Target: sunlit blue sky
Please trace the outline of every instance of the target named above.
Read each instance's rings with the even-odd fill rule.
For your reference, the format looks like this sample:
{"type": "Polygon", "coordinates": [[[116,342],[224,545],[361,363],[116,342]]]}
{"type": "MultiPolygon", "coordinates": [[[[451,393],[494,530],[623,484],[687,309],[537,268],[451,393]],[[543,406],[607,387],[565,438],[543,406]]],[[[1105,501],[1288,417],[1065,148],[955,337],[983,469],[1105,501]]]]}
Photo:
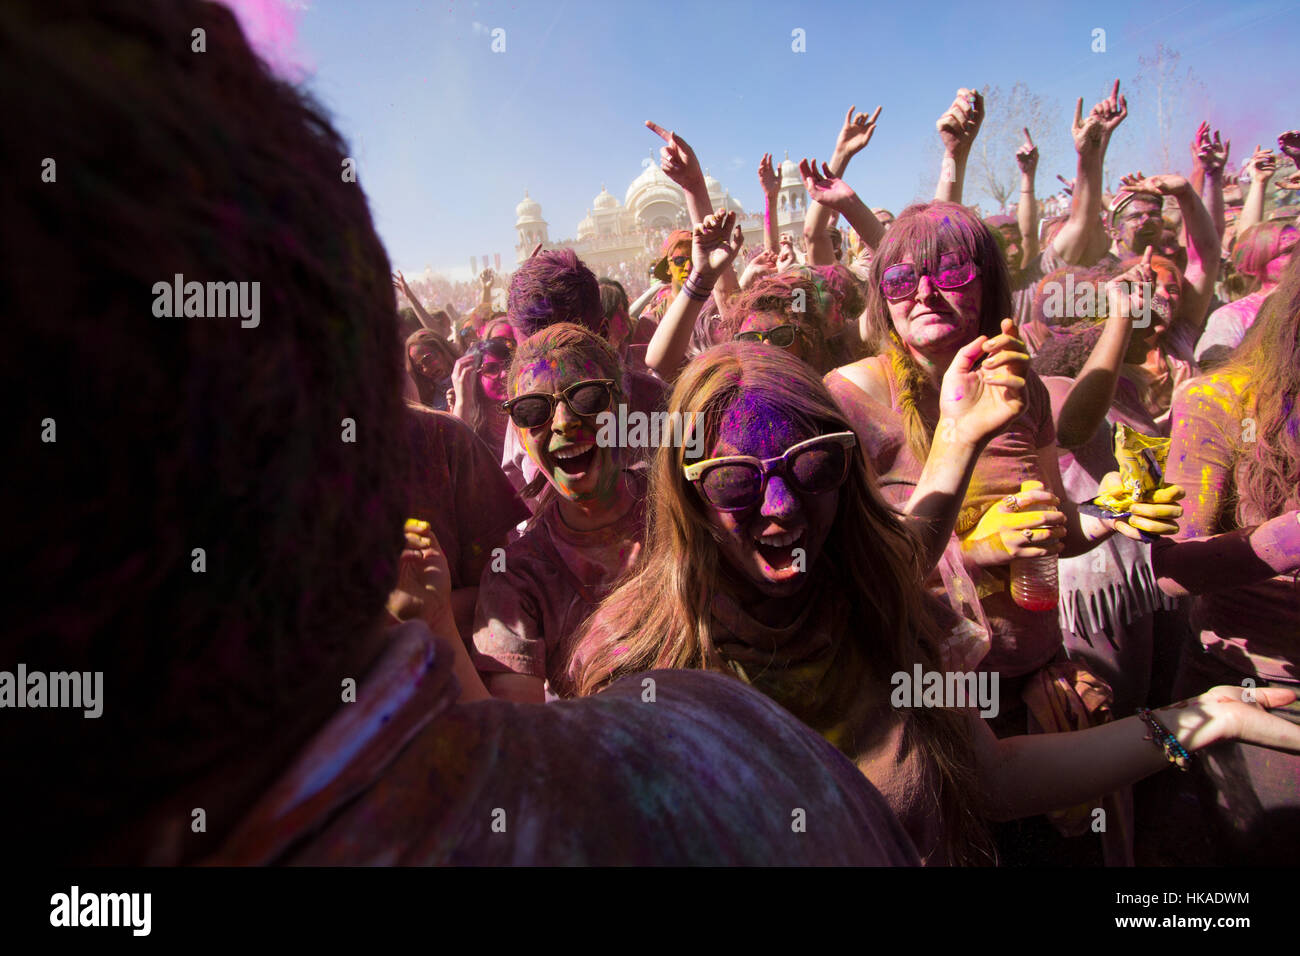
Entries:
{"type": "MultiPolygon", "coordinates": [[[[1136,87],[1140,56],[1153,56],[1158,41],[1181,54],[1177,73],[1194,72],[1201,85],[1190,91],[1179,81],[1166,91],[1178,120],[1169,147],[1176,170],[1187,171],[1187,143],[1202,116],[1233,140],[1232,164],[1237,167],[1256,142],[1273,143],[1278,132],[1300,126],[1295,87],[1296,2],[1112,2],[979,4],[762,2],[656,3],[373,0],[290,0],[292,57],[305,69],[305,84],[331,112],[357,158],[359,177],[394,265],[414,273],[429,265],[448,274],[467,275],[470,256],[497,253],[514,266],[514,208],[526,189],[542,206],[553,240],[571,236],[603,183],[619,198],[660,142],[641,125],[650,118],[685,135],[706,166],[751,211],[761,203],[755,170],[761,153],[828,156],[847,106],[884,107],[876,136],[846,177],[867,202],[896,210],[932,189],[940,152],[933,125],[961,85],[1012,87],[1019,79],[1056,106],[1054,128],[1032,129],[1041,148],[1040,196],[1055,191],[1057,173],[1074,176],[1068,128],[1075,96],[1091,107],[1120,77],[1131,115],[1113,143],[1107,169],[1113,178],[1138,166],[1153,174],[1160,164],[1153,83],[1136,87]],[[792,30],[805,30],[806,53],[792,52],[792,30]],[[1094,28],[1105,29],[1106,52],[1092,52],[1094,28]],[[505,52],[491,52],[494,28],[505,30],[505,52]]],[[[991,203],[968,185],[966,202],[991,203]]]]}

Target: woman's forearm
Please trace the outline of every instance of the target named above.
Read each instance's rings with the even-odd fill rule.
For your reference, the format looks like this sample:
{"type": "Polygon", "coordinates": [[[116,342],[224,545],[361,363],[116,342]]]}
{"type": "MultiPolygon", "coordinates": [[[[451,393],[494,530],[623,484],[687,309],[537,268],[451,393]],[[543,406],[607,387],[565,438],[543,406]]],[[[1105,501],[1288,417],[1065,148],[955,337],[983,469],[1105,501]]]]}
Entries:
{"type": "MultiPolygon", "coordinates": [[[[646,349],[644,364],[666,382],[673,382],[684,363],[695,323],[707,298],[703,300],[690,296],[684,286],[671,303],[659,323],[646,349]]],[[[687,283],[701,292],[712,290],[713,281],[693,271],[687,283]]]]}
{"type": "Polygon", "coordinates": [[[1165,594],[1176,597],[1200,594],[1247,585],[1300,570],[1300,512],[1291,511],[1257,526],[1206,537],[1159,542],[1153,547],[1152,562],[1159,586],[1165,594]]]}
{"type": "MultiPolygon", "coordinates": [[[[1149,728],[1139,717],[1130,717],[1104,725],[1070,733],[1034,734],[997,740],[985,726],[976,745],[978,771],[990,816],[996,820],[1008,820],[1059,809],[1097,798],[1170,766],[1164,752],[1146,737],[1149,728]]],[[[1223,726],[1194,699],[1154,711],[1156,719],[1173,734],[1190,754],[1206,748],[1224,737],[1223,726]]]]}
{"type": "Polygon", "coordinates": [[[1040,251],[1038,235],[1038,207],[1035,194],[1035,174],[1022,172],[1017,218],[1021,236],[1022,248],[1021,269],[1028,269],[1030,265],[1038,256],[1040,251]]]}
{"type": "Polygon", "coordinates": [[[928,572],[937,565],[948,545],[962,507],[969,483],[981,451],[981,446],[963,443],[950,436],[954,432],[941,421],[936,429],[930,452],[914,490],[903,510],[908,522],[921,537],[925,547],[928,572]]]}

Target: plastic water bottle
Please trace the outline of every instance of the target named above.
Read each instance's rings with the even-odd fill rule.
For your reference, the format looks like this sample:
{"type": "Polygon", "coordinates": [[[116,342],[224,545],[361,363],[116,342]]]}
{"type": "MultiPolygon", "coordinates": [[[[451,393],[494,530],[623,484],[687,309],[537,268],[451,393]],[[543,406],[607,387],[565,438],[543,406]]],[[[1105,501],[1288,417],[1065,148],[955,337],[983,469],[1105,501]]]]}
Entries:
{"type": "MultiPolygon", "coordinates": [[[[1057,607],[1059,601],[1058,580],[1058,556],[1053,554],[1042,557],[1014,559],[1010,565],[1010,593],[1016,604],[1029,611],[1048,611],[1057,607]]],[[[1030,482],[1023,482],[1021,492],[1029,490],[1030,482]]],[[[1035,481],[1031,486],[1037,490],[1043,486],[1035,481]]]]}
{"type": "Polygon", "coordinates": [[[1049,555],[1044,557],[1014,559],[1010,566],[1011,583],[1010,588],[1011,595],[1016,604],[1030,611],[1046,611],[1056,608],[1059,600],[1058,585],[1058,555],[1049,555]]]}

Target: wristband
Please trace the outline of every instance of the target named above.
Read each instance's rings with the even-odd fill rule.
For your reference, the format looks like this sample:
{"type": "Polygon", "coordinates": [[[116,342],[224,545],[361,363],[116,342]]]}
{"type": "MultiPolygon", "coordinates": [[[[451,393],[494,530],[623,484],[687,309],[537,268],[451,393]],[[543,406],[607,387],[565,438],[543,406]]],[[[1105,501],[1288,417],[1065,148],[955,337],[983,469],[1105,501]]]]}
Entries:
{"type": "Polygon", "coordinates": [[[1149,732],[1145,739],[1152,740],[1156,746],[1162,748],[1168,761],[1178,766],[1180,770],[1185,772],[1190,768],[1191,756],[1172,733],[1165,728],[1148,708],[1140,707],[1136,711],[1137,716],[1149,726],[1149,732]]]}
{"type": "Polygon", "coordinates": [[[706,288],[702,288],[695,280],[695,273],[688,276],[683,285],[683,292],[690,298],[696,301],[707,301],[711,294],[713,288],[711,284],[706,288]]]}

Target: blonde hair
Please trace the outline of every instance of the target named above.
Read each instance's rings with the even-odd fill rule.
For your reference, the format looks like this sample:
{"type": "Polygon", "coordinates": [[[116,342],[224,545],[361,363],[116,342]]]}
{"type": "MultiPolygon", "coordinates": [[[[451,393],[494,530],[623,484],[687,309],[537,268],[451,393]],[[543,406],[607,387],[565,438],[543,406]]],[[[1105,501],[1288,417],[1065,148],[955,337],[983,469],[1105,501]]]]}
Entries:
{"type": "MultiPolygon", "coordinates": [[[[741,395],[757,396],[801,428],[816,434],[851,430],[850,424],[812,368],[782,350],[744,342],[723,344],[701,354],[682,371],[668,403],[670,416],[679,415],[704,437],[657,450],[648,493],[648,529],[641,554],[578,634],[571,672],[578,695],[592,694],[620,676],[657,668],[707,669],[733,675],[716,646],[711,610],[722,568],[718,534],[710,522],[710,512],[682,474],[688,448],[713,448],[725,413],[741,395]]],[[[836,685],[821,699],[803,707],[798,701],[778,701],[820,732],[876,701],[862,689],[887,686],[889,675],[921,663],[927,670],[940,668],[939,627],[922,583],[926,576],[920,542],[882,498],[861,447],[854,451],[849,477],[839,492],[838,511],[822,556],[808,573],[817,573],[851,605],[843,624],[844,664],[831,670],[836,685]]],[[[944,815],[944,847],[951,860],[973,860],[984,843],[983,827],[972,806],[976,785],[967,717],[941,708],[904,711],[905,742],[919,749],[938,773],[938,802],[944,815]]]]}

